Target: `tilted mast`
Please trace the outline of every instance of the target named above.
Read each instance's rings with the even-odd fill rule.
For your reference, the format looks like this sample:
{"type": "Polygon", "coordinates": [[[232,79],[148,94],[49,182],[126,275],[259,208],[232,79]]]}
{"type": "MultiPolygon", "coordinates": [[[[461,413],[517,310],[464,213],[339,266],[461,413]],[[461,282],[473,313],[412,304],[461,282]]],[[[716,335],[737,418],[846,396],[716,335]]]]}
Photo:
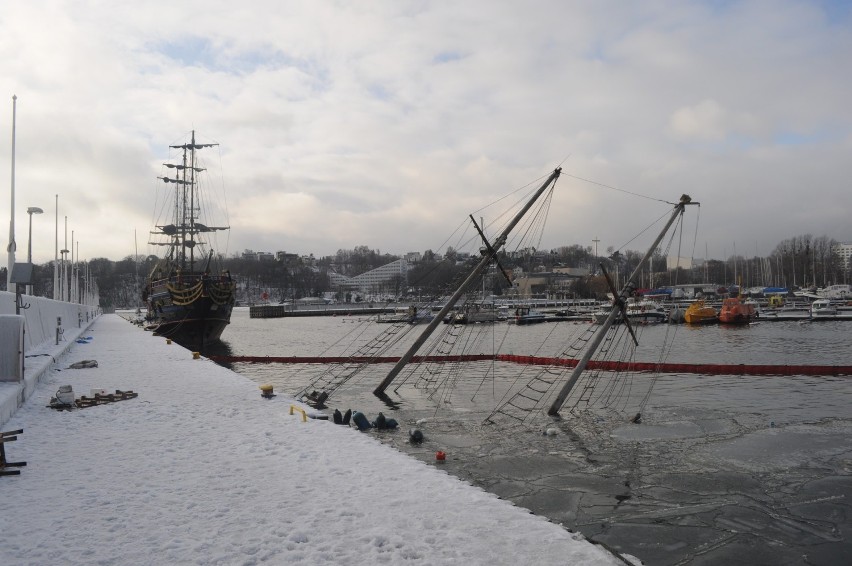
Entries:
{"type": "Polygon", "coordinates": [[[505,244],[509,234],[533,205],[538,198],[557,180],[561,173],[561,167],[557,167],[551,174],[520,211],[516,215],[494,242],[483,251],[483,257],[474,269],[433,319],[414,343],[395,365],[373,393],[378,396],[383,396],[386,389],[429,337],[462,295],[474,281],[488,266],[496,257],[498,252],[505,244]]]}
{"type": "Polygon", "coordinates": [[[568,380],[559,393],[548,411],[549,415],[556,416],[584,370],[618,315],[622,310],[623,302],[635,291],[637,279],[641,271],[671,226],[679,215],[683,214],[686,205],[694,204],[689,196],[684,194],[674,209],[671,216],[665,226],[640,262],[637,266],[616,298],[612,308],[606,320],[601,324],[568,380]]]}

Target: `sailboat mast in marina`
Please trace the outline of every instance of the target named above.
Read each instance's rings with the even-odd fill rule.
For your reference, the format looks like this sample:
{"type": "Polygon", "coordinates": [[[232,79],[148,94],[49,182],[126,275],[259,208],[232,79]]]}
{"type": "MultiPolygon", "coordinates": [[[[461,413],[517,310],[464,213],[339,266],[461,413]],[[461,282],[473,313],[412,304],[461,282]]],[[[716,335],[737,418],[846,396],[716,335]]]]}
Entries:
{"type": "Polygon", "coordinates": [[[522,219],[543,193],[554,184],[561,174],[561,168],[556,168],[517,214],[513,218],[500,235],[491,243],[484,239],[484,247],[481,251],[482,257],[479,262],[438,313],[374,391],[375,395],[381,397],[385,396],[385,391],[401,371],[410,361],[438,326],[452,309],[460,298],[474,282],[488,267],[492,262],[496,261],[498,252],[505,244],[510,233],[522,219]]]}
{"type": "Polygon", "coordinates": [[[227,230],[229,226],[208,226],[200,222],[199,212],[203,209],[199,180],[206,169],[199,166],[197,156],[199,150],[218,146],[218,144],[197,144],[193,130],[189,143],[169,147],[180,152],[180,162],[163,164],[169,169],[175,171],[175,175],[158,177],[165,183],[175,185],[171,223],[156,224],[150,244],[166,247],[166,252],[149,274],[143,294],[147,309],[146,319],[155,334],[169,337],[184,346],[201,348],[219,339],[224,329],[228,325],[235,300],[235,284],[229,273],[215,273],[213,268],[214,250],[209,247],[208,236],[218,231],[227,230]]]}

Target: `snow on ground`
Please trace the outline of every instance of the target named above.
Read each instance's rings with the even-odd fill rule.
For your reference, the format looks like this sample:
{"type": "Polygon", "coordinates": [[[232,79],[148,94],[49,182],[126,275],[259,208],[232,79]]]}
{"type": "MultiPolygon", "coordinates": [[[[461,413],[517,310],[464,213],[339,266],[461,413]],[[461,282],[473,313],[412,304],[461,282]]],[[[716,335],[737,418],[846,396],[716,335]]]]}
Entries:
{"type": "Polygon", "coordinates": [[[451,476],[434,466],[416,461],[351,428],[288,414],[292,400],[281,396],[265,401],[254,383],[203,358],[196,361],[188,350],[146,333],[115,315],[104,315],[83,335],[93,337],[87,344],[75,344],[44,377],[36,392],[1,429],[25,429],[16,441],[5,445],[9,461],[27,461],[19,476],[0,477],[0,564],[309,564],[624,564],[621,560],[577,535],[451,476]],[[137,391],[138,398],[61,413],[46,407],[59,385],[71,384],[78,397],[95,388],[137,391]],[[98,360],[96,369],[67,369],[71,362],[98,360]]]}

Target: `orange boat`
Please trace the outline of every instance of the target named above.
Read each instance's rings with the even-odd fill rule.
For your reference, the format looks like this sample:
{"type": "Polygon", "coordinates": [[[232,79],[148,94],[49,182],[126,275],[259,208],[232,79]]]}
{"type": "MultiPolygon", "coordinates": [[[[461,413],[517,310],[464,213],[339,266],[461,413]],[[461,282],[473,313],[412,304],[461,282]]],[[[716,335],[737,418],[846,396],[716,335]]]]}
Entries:
{"type": "Polygon", "coordinates": [[[729,324],[746,324],[752,321],[755,316],[755,310],[752,304],[744,302],[738,297],[731,297],[723,300],[722,306],[719,315],[719,322],[729,324]]]}

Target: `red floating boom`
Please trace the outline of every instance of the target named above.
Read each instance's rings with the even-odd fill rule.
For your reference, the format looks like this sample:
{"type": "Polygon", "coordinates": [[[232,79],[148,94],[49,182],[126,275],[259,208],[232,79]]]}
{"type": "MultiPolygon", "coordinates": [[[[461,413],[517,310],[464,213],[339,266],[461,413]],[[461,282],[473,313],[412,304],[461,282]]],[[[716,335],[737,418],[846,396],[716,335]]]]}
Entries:
{"type": "MultiPolygon", "coordinates": [[[[839,376],[852,375],[852,366],[834,365],[765,365],[743,364],[703,364],[602,361],[591,360],[588,364],[587,368],[608,371],[621,371],[667,373],[682,373],[712,375],[792,375],[815,376],[839,376]]],[[[399,357],[299,357],[295,356],[281,357],[257,356],[209,356],[212,361],[226,363],[238,362],[257,363],[316,364],[351,363],[374,364],[398,362],[399,357]]],[[[486,361],[494,360],[529,365],[544,365],[574,367],[579,361],[575,359],[511,355],[481,355],[458,355],[444,356],[438,355],[416,356],[411,360],[415,362],[446,363],[486,361]]]]}
{"type": "MultiPolygon", "coordinates": [[[[369,364],[396,363],[400,357],[302,357],[292,356],[282,357],[260,356],[220,356],[212,355],[208,358],[215,362],[222,363],[244,362],[249,363],[274,363],[297,364],[323,364],[346,363],[369,364]]],[[[442,356],[438,355],[416,356],[411,360],[415,362],[428,362],[447,363],[458,362],[489,361],[496,358],[492,355],[458,355],[442,356]]]]}
{"type": "MultiPolygon", "coordinates": [[[[590,360],[587,369],[597,369],[607,371],[623,371],[669,373],[683,373],[713,375],[790,375],[829,376],[852,375],[852,366],[798,365],[764,365],[742,364],[700,364],[629,362],[621,361],[600,361],[590,360]]],[[[498,355],[497,360],[525,364],[575,367],[579,360],[563,358],[548,358],[528,356],[498,355]]]]}

